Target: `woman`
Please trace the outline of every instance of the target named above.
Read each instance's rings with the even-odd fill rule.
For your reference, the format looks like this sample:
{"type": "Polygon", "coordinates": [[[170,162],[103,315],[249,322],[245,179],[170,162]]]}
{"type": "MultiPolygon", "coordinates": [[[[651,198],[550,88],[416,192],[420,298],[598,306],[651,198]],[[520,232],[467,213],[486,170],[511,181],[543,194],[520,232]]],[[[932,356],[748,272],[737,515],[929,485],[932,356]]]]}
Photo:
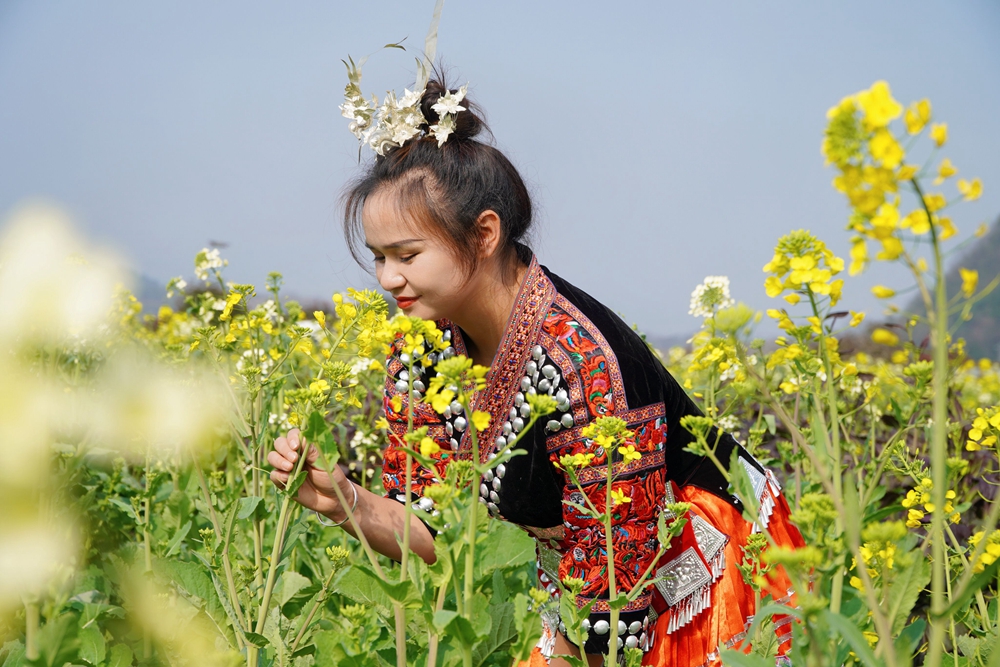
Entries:
{"type": "MultiPolygon", "coordinates": [[[[455,352],[491,368],[486,389],[476,395],[475,406],[491,414],[490,428],[480,436],[484,458],[521,432],[531,413],[523,395],[534,390],[554,396],[558,412],[538,421],[517,443],[527,451],[484,479],[479,494],[493,516],[518,524],[537,539],[540,584],[555,592],[554,579],[572,576],[584,579],[583,600],[595,599],[584,650],[596,666],[616,629],[609,628],[603,532],[565,503],[584,500],[555,463],[561,455],[596,450],[580,431],[599,416],[618,416],[627,422],[639,457],[616,482],[632,499],[614,526],[614,548],[619,589],[627,589],[646,571],[657,550],[656,521],[670,501],[689,502],[693,508],[684,532],[654,567],[663,579],[622,610],[617,642],[645,650],[644,664],[695,667],[716,661],[719,649],[739,643],[754,609],[754,594],[736,567],[754,524],[742,519],[740,501],[729,493],[723,476],[711,461],[684,451],[693,438],[678,422],[698,409],[639,337],[605,306],[541,266],[523,241],[532,221],[532,202],[520,175],[498,149],[474,139],[485,126],[463,94],[432,80],[413,105],[420,110],[418,132],[396,144],[378,144],[379,156],[346,196],[345,234],[357,259],[362,244],[372,252],[378,281],[406,314],[439,321],[455,352]],[[448,125],[444,139],[433,130],[448,125]]],[[[394,558],[401,556],[395,535],[403,533],[405,461],[398,438],[406,431],[406,411],[391,408],[396,389],[404,364],[390,354],[384,402],[391,433],[382,473],[387,497],[377,496],[351,483],[338,469],[332,477],[314,467],[297,494],[299,502],[353,531],[332,487],[335,483],[350,502],[365,534],[375,550],[394,558]]],[[[722,436],[716,455],[727,463],[734,448],[751,477],[761,510],[758,520],[780,545],[802,544],[774,478],[729,436],[722,436]]],[[[448,459],[469,454],[465,416],[458,410],[421,415],[416,426],[426,425],[448,459]]],[[[295,430],[276,440],[269,458],[274,483],[283,485],[304,445],[295,430]]],[[[547,635],[533,660],[544,664],[544,655],[579,652],[562,635],[559,618],[547,618],[547,635]]],[[[411,546],[425,561],[434,561],[433,536],[418,519],[412,518],[411,546]]],[[[766,592],[786,602],[792,594],[786,577],[776,572],[766,592]]],[[[437,472],[415,465],[412,488],[417,497],[437,472]]],[[[788,649],[792,625],[779,621],[777,631],[783,654],[788,649]]],[[[583,486],[588,495],[602,493],[603,472],[583,486]]],[[[429,508],[431,499],[421,498],[416,505],[429,508]]],[[[426,385],[432,368],[421,379],[426,385]]]]}

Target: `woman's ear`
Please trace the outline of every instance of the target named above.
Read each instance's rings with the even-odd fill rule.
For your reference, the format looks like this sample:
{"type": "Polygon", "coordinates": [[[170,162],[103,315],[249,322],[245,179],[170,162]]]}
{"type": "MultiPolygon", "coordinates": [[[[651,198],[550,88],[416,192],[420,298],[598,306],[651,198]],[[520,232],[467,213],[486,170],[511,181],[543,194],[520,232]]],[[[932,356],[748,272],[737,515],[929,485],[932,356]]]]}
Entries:
{"type": "Polygon", "coordinates": [[[480,246],[483,258],[489,258],[495,255],[499,248],[502,239],[501,226],[501,220],[497,213],[491,209],[487,209],[480,214],[476,221],[477,231],[479,236],[480,246]]]}

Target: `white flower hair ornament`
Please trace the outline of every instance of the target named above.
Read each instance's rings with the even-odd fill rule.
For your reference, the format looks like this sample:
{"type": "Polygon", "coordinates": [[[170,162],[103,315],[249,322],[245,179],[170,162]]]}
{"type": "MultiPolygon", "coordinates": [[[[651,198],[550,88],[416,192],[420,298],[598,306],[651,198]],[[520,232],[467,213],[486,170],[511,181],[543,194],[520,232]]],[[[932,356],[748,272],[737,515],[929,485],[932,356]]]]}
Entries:
{"type": "Polygon", "coordinates": [[[414,90],[405,89],[402,97],[397,98],[395,91],[388,91],[380,105],[375,94],[368,101],[360,90],[361,68],[363,60],[356,64],[349,58],[345,64],[348,70],[349,82],[345,90],[345,102],[339,107],[344,117],[351,120],[349,128],[362,144],[367,144],[380,156],[393,147],[401,146],[407,141],[422,132],[422,127],[427,127],[426,134],[435,137],[440,148],[456,128],[456,115],[467,108],[460,105],[467,92],[467,84],[462,86],[459,90],[442,95],[432,108],[439,118],[436,124],[430,125],[419,107],[426,88],[425,81],[414,90]]]}

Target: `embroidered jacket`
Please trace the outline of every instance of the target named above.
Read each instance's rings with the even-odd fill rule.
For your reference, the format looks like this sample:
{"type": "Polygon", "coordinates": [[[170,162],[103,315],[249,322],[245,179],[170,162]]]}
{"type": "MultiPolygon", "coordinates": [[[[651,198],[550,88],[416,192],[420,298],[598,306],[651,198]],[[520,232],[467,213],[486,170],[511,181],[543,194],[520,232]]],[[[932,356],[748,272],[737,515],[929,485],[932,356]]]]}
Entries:
{"type": "MultiPolygon", "coordinates": [[[[587,627],[586,653],[605,652],[610,638],[606,552],[602,526],[566,503],[584,504],[582,495],[554,463],[563,454],[593,452],[593,464],[580,472],[584,490],[600,511],[605,505],[604,485],[609,454],[581,435],[581,429],[599,416],[615,415],[627,422],[640,458],[626,465],[616,452],[609,453],[617,475],[614,487],[633,499],[613,509],[613,545],[618,590],[630,590],[650,566],[658,551],[657,519],[673,499],[690,501],[695,506],[683,533],[653,567],[660,580],[622,610],[617,634],[619,645],[658,651],[669,664],[697,666],[712,661],[718,645],[738,643],[747,616],[753,614],[753,598],[735,567],[747,535],[756,528],[740,517],[741,503],[727,491],[727,481],[710,460],[683,451],[694,437],[679,424],[681,417],[700,412],[644,342],[625,322],[596,300],[545,269],[532,258],[484,389],[475,396],[474,408],[491,413],[490,427],[479,437],[484,461],[523,430],[531,415],[525,394],[546,393],[557,399],[558,411],[537,421],[516,445],[526,451],[481,479],[480,498],[493,516],[518,524],[537,539],[540,583],[556,595],[555,579],[578,577],[586,581],[579,603],[595,600],[587,627]],[[683,652],[666,648],[656,635],[676,635],[690,628],[683,652]],[[721,622],[707,622],[712,604],[732,605],[721,622]],[[730,580],[723,592],[718,583],[728,571],[730,580]]],[[[426,426],[442,451],[435,471],[414,464],[412,490],[418,497],[454,457],[470,456],[466,416],[456,403],[441,416],[424,404],[415,414],[415,426],[426,426]]],[[[385,391],[385,409],[393,438],[384,456],[383,482],[389,496],[402,500],[405,486],[405,454],[396,447],[406,428],[406,384],[401,361],[390,355],[385,391]],[[390,399],[399,394],[405,407],[396,413],[390,399]]],[[[753,482],[762,513],[757,522],[766,526],[776,508],[783,524],[776,534],[790,543],[802,543],[797,531],[785,522],[788,510],[774,477],[729,436],[722,434],[716,456],[726,463],[735,447],[753,482]]],[[[445,355],[466,353],[460,329],[444,320],[439,325],[453,344],[445,355]]],[[[790,599],[786,579],[774,581],[772,597],[790,599]]],[[[430,368],[415,386],[420,389],[434,371],[430,368]]],[[[418,507],[432,508],[430,498],[419,498],[418,507]]],[[[792,628],[786,626],[778,638],[785,642],[792,628]]],[[[562,624],[552,616],[546,621],[553,627],[562,624]]]]}

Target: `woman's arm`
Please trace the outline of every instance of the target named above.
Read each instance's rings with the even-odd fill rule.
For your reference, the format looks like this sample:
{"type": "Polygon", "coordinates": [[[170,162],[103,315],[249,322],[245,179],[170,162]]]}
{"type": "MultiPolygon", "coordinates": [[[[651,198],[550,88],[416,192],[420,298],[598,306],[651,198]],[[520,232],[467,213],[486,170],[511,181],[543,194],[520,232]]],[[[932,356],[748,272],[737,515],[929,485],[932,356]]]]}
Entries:
{"type": "MultiPolygon", "coordinates": [[[[338,499],[334,486],[336,483],[347,502],[352,503],[356,491],[358,500],[353,513],[371,547],[376,551],[396,560],[401,560],[401,551],[398,540],[402,538],[405,516],[405,506],[397,501],[380,496],[356,485],[347,478],[337,465],[331,474],[316,464],[320,451],[313,445],[309,445],[305,467],[307,475],[296,496],[296,500],[305,507],[324,515],[335,522],[344,521],[342,527],[356,537],[354,525],[346,520],[347,514],[338,499]]],[[[298,429],[291,429],[286,436],[275,439],[273,450],[268,455],[268,462],[274,469],[270,475],[272,482],[279,487],[284,487],[305,443],[298,429]]],[[[410,549],[428,563],[436,561],[433,538],[427,528],[416,516],[411,516],[410,549]]]]}

